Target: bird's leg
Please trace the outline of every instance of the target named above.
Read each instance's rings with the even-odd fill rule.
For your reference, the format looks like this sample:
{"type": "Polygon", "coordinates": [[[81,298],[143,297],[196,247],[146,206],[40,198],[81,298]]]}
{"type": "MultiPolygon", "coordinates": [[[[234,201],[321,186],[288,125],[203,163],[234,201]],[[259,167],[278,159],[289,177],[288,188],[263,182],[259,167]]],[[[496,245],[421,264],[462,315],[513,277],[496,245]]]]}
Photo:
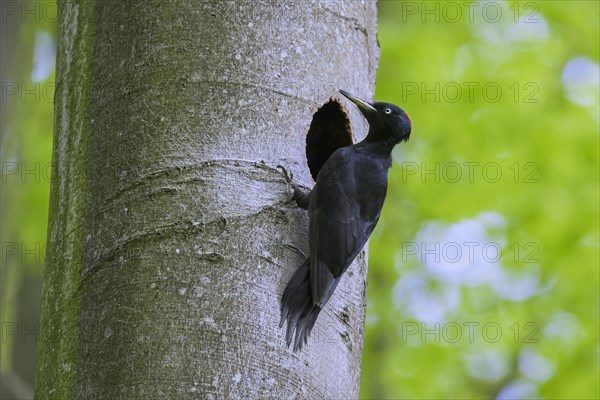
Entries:
{"type": "Polygon", "coordinates": [[[307,210],[309,205],[311,192],[310,190],[305,190],[295,183],[293,181],[293,176],[290,171],[289,173],[283,166],[279,165],[276,168],[281,169],[287,182],[292,186],[294,192],[293,197],[298,207],[302,209],[307,210]]]}
{"type": "Polygon", "coordinates": [[[302,189],[297,185],[295,183],[291,183],[294,190],[294,192],[293,196],[295,201],[299,208],[306,210],[307,210],[309,206],[310,198],[312,191],[306,191],[302,189]]]}

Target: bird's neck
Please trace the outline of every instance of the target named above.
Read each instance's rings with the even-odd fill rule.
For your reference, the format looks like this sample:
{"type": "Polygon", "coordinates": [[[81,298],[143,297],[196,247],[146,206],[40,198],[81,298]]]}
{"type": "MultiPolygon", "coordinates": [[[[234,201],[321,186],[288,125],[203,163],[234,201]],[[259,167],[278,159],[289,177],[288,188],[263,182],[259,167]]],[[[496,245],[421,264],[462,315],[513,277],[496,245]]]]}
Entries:
{"type": "Polygon", "coordinates": [[[366,138],[362,142],[369,150],[375,154],[381,155],[385,157],[389,157],[393,149],[397,142],[394,137],[381,137],[377,135],[370,131],[366,138]]]}

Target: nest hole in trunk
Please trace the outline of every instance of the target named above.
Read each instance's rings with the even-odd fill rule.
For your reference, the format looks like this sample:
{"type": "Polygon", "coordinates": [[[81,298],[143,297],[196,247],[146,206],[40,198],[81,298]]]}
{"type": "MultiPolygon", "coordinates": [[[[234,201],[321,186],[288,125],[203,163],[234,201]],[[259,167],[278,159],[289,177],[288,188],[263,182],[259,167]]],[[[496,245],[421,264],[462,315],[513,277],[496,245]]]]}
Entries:
{"type": "Polygon", "coordinates": [[[340,102],[334,99],[331,99],[315,112],[306,139],[306,154],[308,166],[312,176],[315,181],[319,172],[324,164],[331,154],[341,147],[352,145],[352,135],[349,115],[340,102]]]}

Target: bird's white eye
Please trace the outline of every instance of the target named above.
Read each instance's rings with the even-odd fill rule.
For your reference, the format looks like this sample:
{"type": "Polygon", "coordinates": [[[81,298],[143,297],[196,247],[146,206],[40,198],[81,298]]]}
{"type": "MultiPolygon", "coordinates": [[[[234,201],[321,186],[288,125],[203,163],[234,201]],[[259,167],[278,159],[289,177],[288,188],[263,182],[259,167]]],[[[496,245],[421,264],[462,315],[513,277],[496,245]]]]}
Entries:
{"type": "Polygon", "coordinates": [[[385,108],[384,110],[385,114],[391,114],[391,109],[389,108],[385,108]]]}

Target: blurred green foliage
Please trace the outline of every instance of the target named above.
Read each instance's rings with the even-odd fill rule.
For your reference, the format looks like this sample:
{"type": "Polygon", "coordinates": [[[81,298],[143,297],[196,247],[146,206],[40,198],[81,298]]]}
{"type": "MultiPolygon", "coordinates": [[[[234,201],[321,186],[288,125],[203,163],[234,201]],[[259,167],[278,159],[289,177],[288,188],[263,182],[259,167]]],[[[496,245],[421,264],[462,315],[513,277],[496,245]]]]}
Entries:
{"type": "Polygon", "coordinates": [[[400,104],[413,120],[412,140],[396,148],[388,197],[379,226],[370,242],[369,287],[361,398],[435,399],[440,398],[508,398],[599,399],[598,341],[599,311],[599,40],[599,2],[582,1],[494,2],[407,2],[385,1],[379,3],[379,39],[382,50],[375,98],[400,104]]]}
{"type": "Polygon", "coordinates": [[[2,109],[0,158],[2,175],[0,200],[1,228],[0,310],[2,333],[0,357],[1,398],[32,398],[37,342],[39,331],[39,310],[46,243],[53,125],[53,110],[56,7],[52,2],[3,2],[2,7],[2,64],[2,109]]]}
{"type": "MultiPolygon", "coordinates": [[[[591,399],[600,397],[598,384],[599,248],[599,111],[598,107],[599,3],[595,1],[484,2],[382,1],[379,8],[379,39],[382,48],[376,98],[402,105],[413,120],[412,140],[396,149],[385,211],[371,241],[367,320],[361,398],[431,399],[436,398],[520,398],[591,399]]],[[[8,117],[2,122],[2,236],[12,247],[3,247],[1,294],[3,335],[0,363],[3,383],[2,396],[28,397],[33,383],[35,334],[21,332],[35,329],[46,233],[53,109],[51,98],[53,70],[38,80],[32,78],[34,51],[42,32],[53,34],[55,17],[47,7],[41,20],[27,19],[19,28],[18,52],[3,69],[10,72],[6,81],[26,85],[2,103],[8,117]]]]}

